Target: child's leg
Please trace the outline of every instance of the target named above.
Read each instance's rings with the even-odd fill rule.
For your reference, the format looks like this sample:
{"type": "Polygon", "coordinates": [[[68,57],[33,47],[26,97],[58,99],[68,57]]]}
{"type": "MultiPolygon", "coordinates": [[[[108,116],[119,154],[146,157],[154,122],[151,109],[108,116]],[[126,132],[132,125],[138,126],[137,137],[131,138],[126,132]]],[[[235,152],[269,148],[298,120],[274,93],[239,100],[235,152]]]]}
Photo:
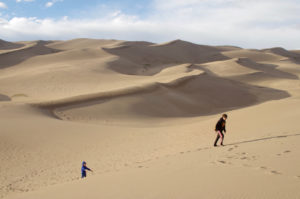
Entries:
{"type": "Polygon", "coordinates": [[[224,136],[223,132],[220,132],[219,130],[219,132],[221,139],[221,145],[223,145],[224,136]]]}
{"type": "Polygon", "coordinates": [[[215,140],[214,146],[216,146],[218,141],[220,137],[220,133],[219,132],[221,131],[217,131],[217,136],[215,140]]]}

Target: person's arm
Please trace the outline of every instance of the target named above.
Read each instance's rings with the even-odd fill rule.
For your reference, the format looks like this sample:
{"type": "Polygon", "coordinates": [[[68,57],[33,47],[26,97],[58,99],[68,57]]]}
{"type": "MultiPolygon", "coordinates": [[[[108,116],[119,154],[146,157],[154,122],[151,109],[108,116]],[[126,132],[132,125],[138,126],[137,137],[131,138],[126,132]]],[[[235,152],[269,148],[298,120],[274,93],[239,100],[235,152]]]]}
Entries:
{"type": "Polygon", "coordinates": [[[85,166],[85,169],[93,172],[93,170],[85,166]]]}

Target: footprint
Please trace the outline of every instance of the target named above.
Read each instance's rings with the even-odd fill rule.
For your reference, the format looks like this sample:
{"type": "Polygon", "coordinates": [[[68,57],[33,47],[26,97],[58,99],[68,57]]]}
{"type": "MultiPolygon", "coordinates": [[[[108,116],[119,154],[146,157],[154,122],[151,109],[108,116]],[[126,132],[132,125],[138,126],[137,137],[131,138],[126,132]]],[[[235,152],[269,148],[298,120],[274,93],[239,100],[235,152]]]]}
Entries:
{"type": "Polygon", "coordinates": [[[226,161],[220,160],[217,162],[223,163],[221,164],[226,164],[226,161]]]}
{"type": "Polygon", "coordinates": [[[229,148],[228,151],[231,151],[235,148],[229,148]]]}
{"type": "Polygon", "coordinates": [[[285,153],[290,153],[292,151],[287,150],[285,151],[283,152],[285,153]]]}
{"type": "Polygon", "coordinates": [[[141,165],[139,166],[137,167],[139,168],[143,168],[143,166],[141,165]]]}
{"type": "Polygon", "coordinates": [[[266,170],[268,168],[264,166],[261,166],[258,168],[266,170]]]}
{"type": "Polygon", "coordinates": [[[180,152],[180,154],[184,154],[186,152],[180,152]]]}
{"type": "Polygon", "coordinates": [[[280,175],[281,173],[275,170],[269,171],[273,174],[280,175]]]}
{"type": "Polygon", "coordinates": [[[247,164],[243,164],[244,167],[253,167],[251,165],[247,164]]]}

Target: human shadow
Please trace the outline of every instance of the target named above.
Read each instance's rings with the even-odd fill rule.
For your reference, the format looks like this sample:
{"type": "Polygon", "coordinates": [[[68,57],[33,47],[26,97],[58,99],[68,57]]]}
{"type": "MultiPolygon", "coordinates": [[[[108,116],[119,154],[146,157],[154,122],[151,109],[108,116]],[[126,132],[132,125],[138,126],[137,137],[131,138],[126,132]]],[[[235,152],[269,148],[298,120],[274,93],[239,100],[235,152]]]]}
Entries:
{"type": "Polygon", "coordinates": [[[228,144],[225,145],[227,146],[236,145],[241,144],[254,142],[265,141],[265,140],[280,139],[290,137],[300,136],[300,133],[295,133],[297,134],[291,134],[283,135],[273,136],[261,138],[256,139],[248,140],[237,142],[232,143],[228,144]]]}

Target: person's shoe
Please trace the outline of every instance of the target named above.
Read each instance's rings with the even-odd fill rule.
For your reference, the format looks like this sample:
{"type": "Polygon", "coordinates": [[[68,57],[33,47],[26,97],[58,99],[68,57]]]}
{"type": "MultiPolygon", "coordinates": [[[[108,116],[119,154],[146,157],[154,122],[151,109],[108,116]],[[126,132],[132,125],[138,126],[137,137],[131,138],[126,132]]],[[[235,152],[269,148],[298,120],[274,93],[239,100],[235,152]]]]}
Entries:
{"type": "Polygon", "coordinates": [[[221,145],[222,146],[224,146],[222,142],[221,145]]]}
{"type": "Polygon", "coordinates": [[[214,147],[217,147],[216,143],[215,145],[214,143],[214,147]]]}

